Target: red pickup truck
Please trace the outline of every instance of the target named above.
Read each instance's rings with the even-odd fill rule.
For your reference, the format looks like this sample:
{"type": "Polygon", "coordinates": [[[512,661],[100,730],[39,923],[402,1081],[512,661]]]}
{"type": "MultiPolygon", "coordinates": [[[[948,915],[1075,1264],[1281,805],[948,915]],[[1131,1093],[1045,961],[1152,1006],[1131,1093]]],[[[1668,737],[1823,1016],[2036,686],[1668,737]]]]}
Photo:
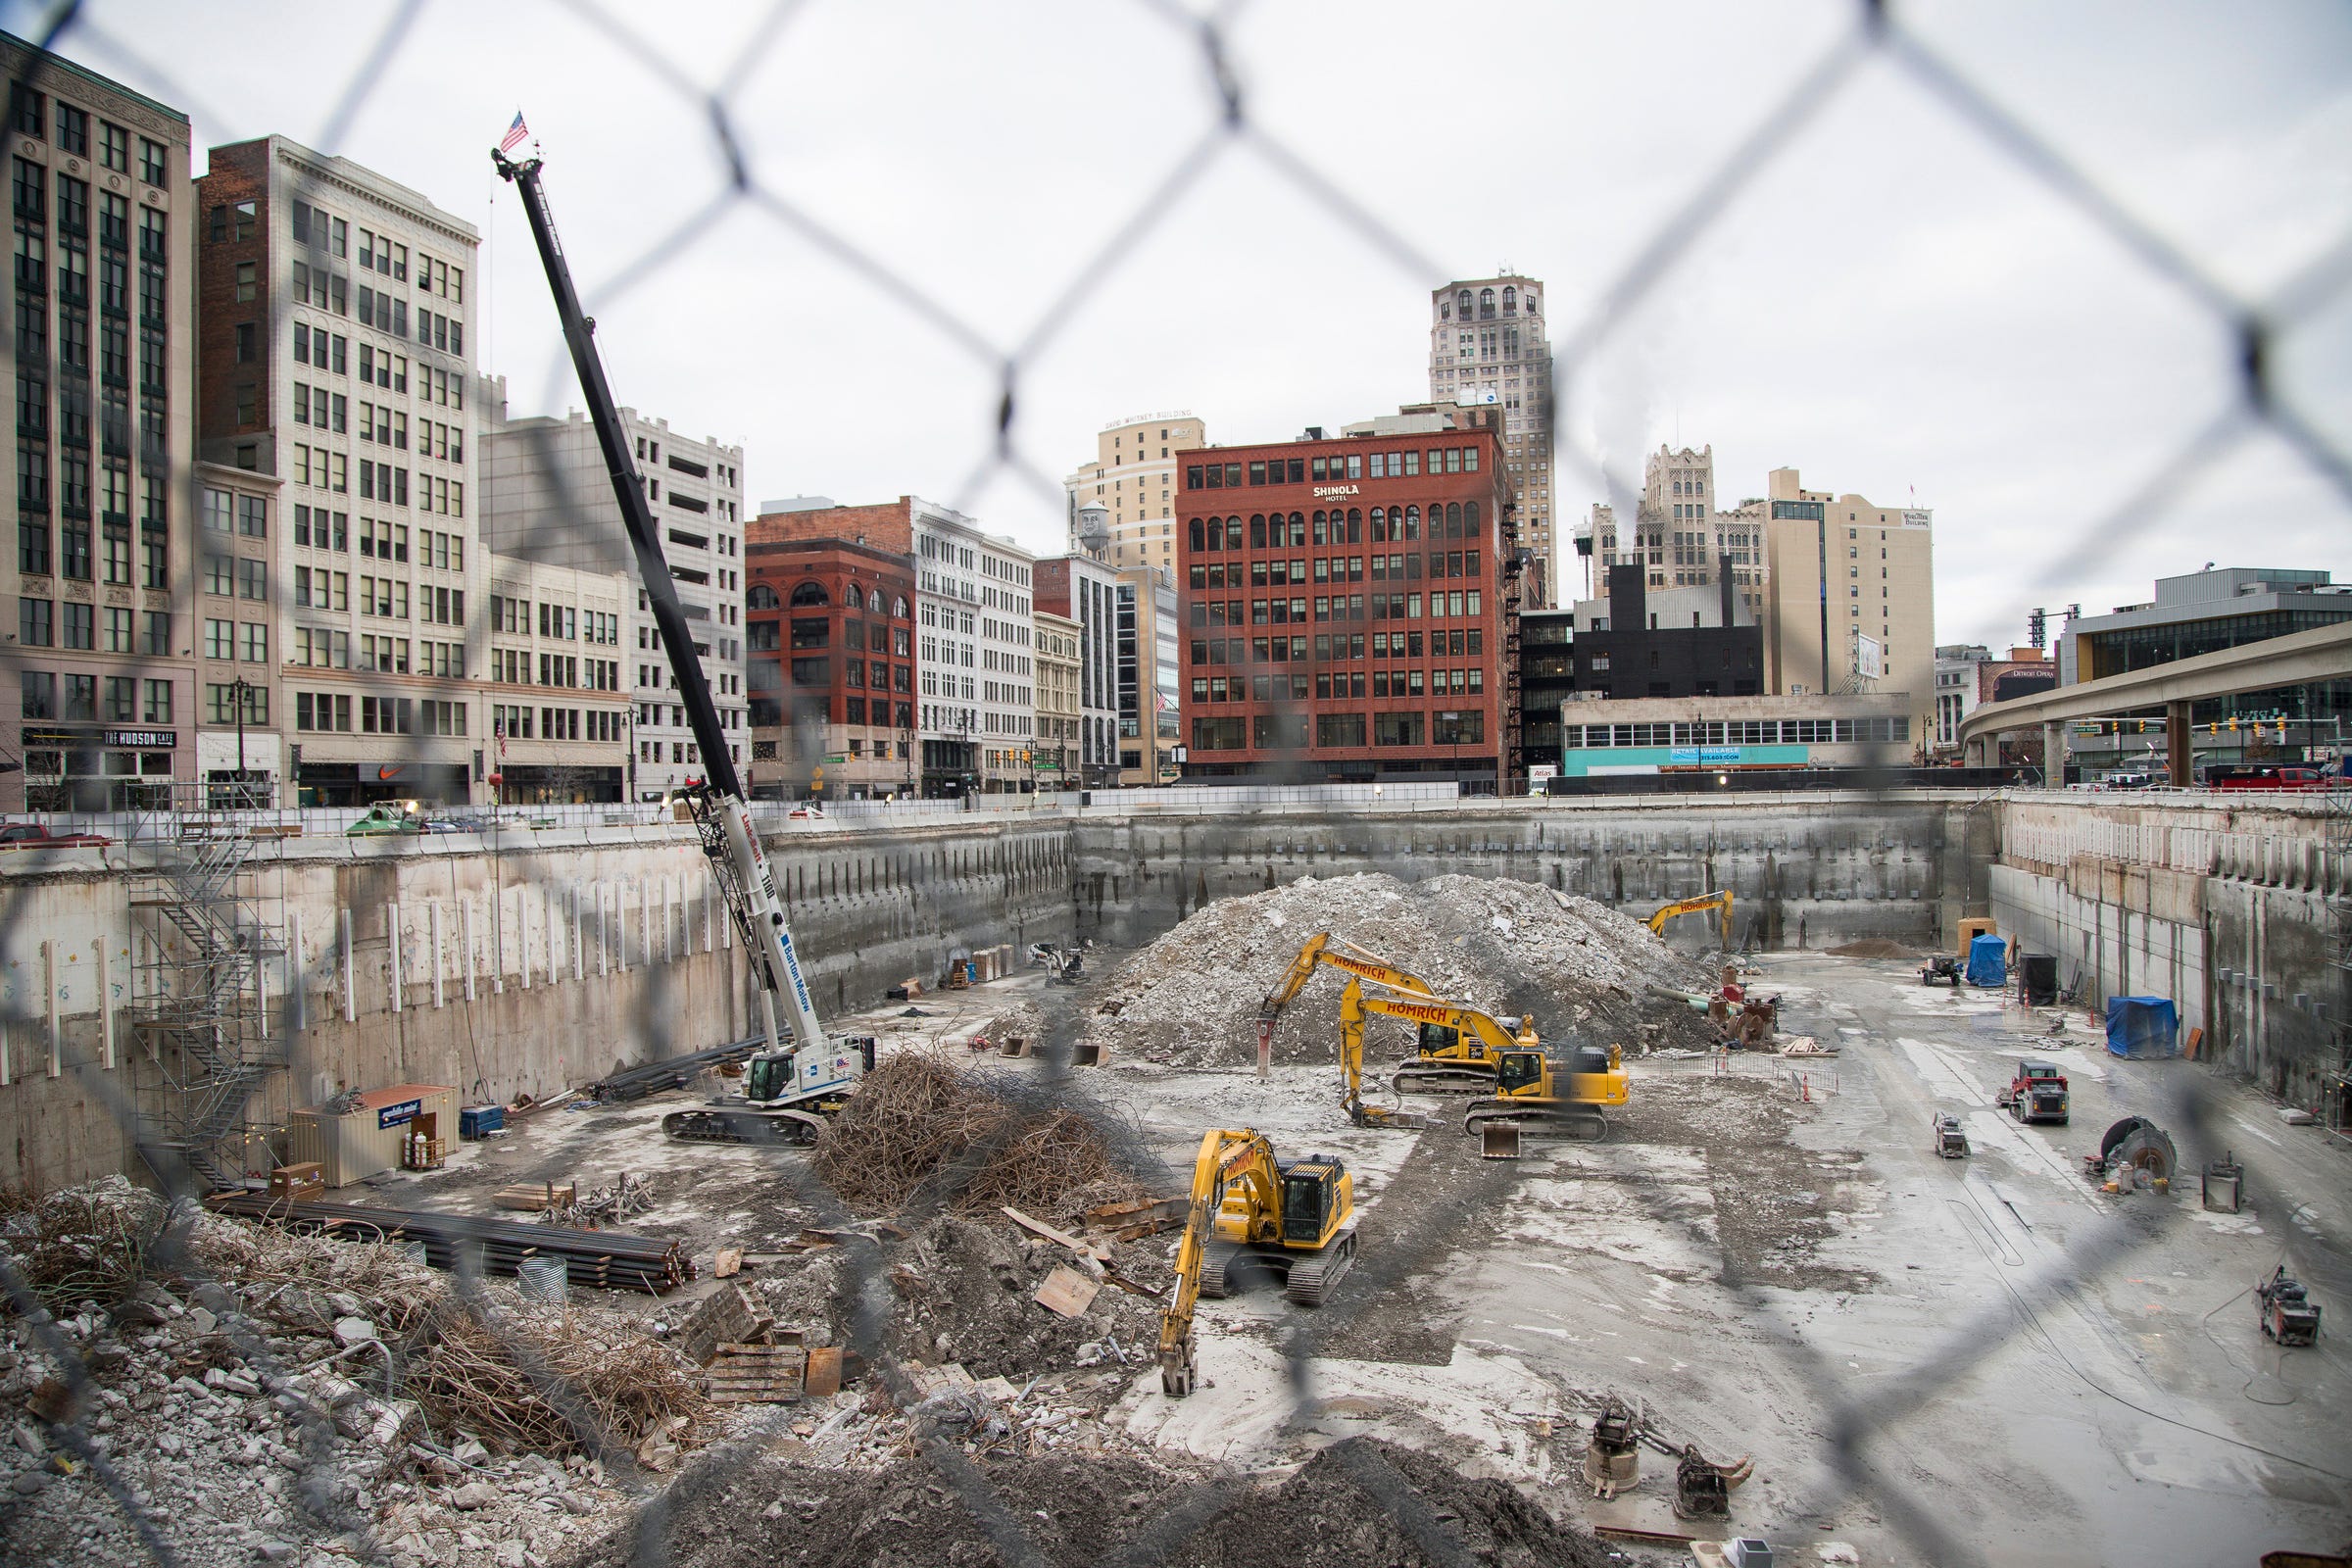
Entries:
{"type": "Polygon", "coordinates": [[[35,822],[0,823],[0,851],[38,848],[103,847],[113,842],[103,834],[87,833],[52,834],[45,825],[35,822]]]}
{"type": "Polygon", "coordinates": [[[2206,782],[2209,788],[2219,791],[2322,791],[2331,787],[2331,778],[2321,769],[2305,766],[2244,766],[2215,765],[2206,770],[2206,782]]]}

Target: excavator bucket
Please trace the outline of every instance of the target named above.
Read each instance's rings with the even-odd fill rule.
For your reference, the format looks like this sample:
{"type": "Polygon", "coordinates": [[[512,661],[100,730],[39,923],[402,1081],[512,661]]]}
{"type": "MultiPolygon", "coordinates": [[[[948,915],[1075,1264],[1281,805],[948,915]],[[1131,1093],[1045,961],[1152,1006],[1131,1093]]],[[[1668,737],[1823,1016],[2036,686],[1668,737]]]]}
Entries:
{"type": "Polygon", "coordinates": [[[1520,1127],[1513,1121],[1488,1121],[1481,1124],[1481,1155],[1487,1159],[1516,1159],[1522,1157],[1522,1135],[1520,1127]]]}

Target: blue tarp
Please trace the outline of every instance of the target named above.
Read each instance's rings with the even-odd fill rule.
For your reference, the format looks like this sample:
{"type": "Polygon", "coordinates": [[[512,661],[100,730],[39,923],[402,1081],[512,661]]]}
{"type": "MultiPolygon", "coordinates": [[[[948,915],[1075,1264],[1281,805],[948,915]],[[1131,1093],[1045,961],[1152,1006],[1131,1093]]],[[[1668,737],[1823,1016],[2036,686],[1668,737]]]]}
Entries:
{"type": "Polygon", "coordinates": [[[2177,1009],[2172,1000],[2152,997],[2111,997],[2107,1003],[2108,1049],[2112,1054],[2129,1057],[2171,1057],[2180,1054],[2180,1033],[2177,1009]]]}
{"type": "Polygon", "coordinates": [[[1993,933],[1977,935],[1971,942],[1965,973],[1969,985],[1981,987],[1998,987],[2005,984],[2007,940],[1993,933]]]}

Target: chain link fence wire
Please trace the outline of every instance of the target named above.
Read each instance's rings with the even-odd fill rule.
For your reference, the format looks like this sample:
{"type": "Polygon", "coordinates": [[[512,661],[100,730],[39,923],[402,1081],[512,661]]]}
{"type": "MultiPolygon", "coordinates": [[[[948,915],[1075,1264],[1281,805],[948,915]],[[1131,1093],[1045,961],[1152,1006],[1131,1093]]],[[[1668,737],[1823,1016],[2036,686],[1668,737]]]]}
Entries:
{"type": "MultiPolygon", "coordinates": [[[[2236,374],[2219,409],[2114,509],[2088,516],[2019,581],[2016,604],[2070,581],[2257,435],[2277,437],[2338,496],[2352,503],[2352,458],[2278,374],[2285,349],[2343,300],[2352,278],[2352,232],[2266,298],[2247,298],[2116,194],[1885,0],[1867,0],[1610,275],[1555,345],[1557,464],[1631,517],[1642,486],[1580,428],[1578,398],[1595,362],[1709,241],[1712,227],[1769,171],[1801,157],[1802,136],[1871,65],[1890,71],[2205,314],[2238,345],[2236,374]]],[[[1253,113],[1250,81],[1286,62],[1251,59],[1236,44],[1240,0],[1195,11],[1173,0],[1134,0],[1196,64],[1198,125],[1031,320],[973,321],[770,182],[739,128],[756,72],[792,42],[805,0],[773,4],[715,74],[683,66],[629,14],[585,0],[565,0],[564,24],[612,44],[682,127],[700,126],[711,196],[630,258],[574,257],[590,312],[606,311],[658,281],[725,217],[770,225],[821,265],[876,286],[898,312],[984,370],[997,394],[973,414],[985,450],[951,502],[960,512],[1004,479],[1061,508],[1062,482],[1023,445],[1024,378],[1106,285],[1166,231],[1181,197],[1211,184],[1241,160],[1298,196],[1303,213],[1424,289],[1452,274],[1356,191],[1359,181],[1298,151],[1253,113]]],[[[1983,1553],[1906,1483],[1905,1428],[2024,1327],[2089,1389],[2157,1420],[2340,1483],[2344,1475],[2140,1406],[2071,1361],[2044,1323],[2158,1237],[2118,1217],[2075,1242],[2063,1265],[2022,1280],[1957,1322],[1903,1377],[1864,1386],[1795,1332],[1767,1334],[1763,1351],[1820,1400],[1825,1470],[1810,1486],[1791,1484],[1783,1511],[1810,1518],[1864,1498],[1922,1562],[1983,1561],[1983,1553]]],[[[1369,1250],[1347,1291],[1282,1331],[1298,1428],[1314,1415],[1317,1351],[1476,1243],[1522,1186],[1515,1167],[1495,1163],[1369,1250]]],[[[634,1526],[632,1561],[685,1568],[696,1548],[675,1535],[674,1491],[646,1473],[513,1330],[475,1273],[460,1271],[460,1307],[508,1348],[616,1479],[646,1499],[634,1526]]],[[[132,18],[98,0],[42,12],[25,36],[249,137],[280,127],[239,123],[140,46],[132,18]]],[[[367,145],[345,145],[392,66],[420,43],[465,27],[461,10],[405,0],[390,8],[309,143],[368,163],[367,145]]],[[[916,1462],[961,1503],[1004,1563],[1046,1563],[1026,1508],[939,1430],[918,1429],[916,1462]]],[[[303,1413],[305,1467],[298,1504],[322,1531],[348,1532],[361,1561],[390,1560],[334,1466],[331,1422],[315,1406],[303,1413]]],[[[903,1408],[918,1401],[887,1340],[890,1294],[882,1249],[853,1249],[850,1346],[903,1408]]],[[[1102,1563],[1175,1562],[1248,1493],[1219,1483],[1102,1550],[1102,1563]]],[[[1431,1562],[1469,1562],[1454,1533],[1394,1469],[1354,1454],[1349,1474],[1367,1508],[1392,1516],[1431,1562]]],[[[1086,1025],[1074,995],[1047,994],[1040,1093],[1003,1132],[1007,1142],[1061,1107],[1101,1116],[1101,1102],[1071,1088],[1067,1050],[1086,1025]]],[[[152,1562],[175,1563],[169,1526],[74,1419],[49,1434],[85,1462],[152,1562]]],[[[615,561],[627,559],[602,497],[566,494],[568,478],[543,445],[532,460],[559,498],[558,533],[611,537],[615,561]]],[[[0,1260],[0,1287],[79,1394],[91,1375],[13,1267],[0,1260]]],[[[623,1052],[655,1060],[701,1044],[675,1039],[656,964],[623,1052]]],[[[838,1227],[855,1219],[795,1154],[771,1155],[775,1192],[838,1227]]],[[[689,1476],[752,1465],[791,1435],[781,1415],[693,1460],[689,1476]]],[[[294,1082],[321,1068],[292,994],[276,1001],[271,1036],[294,1082]]],[[[2201,1074],[2182,1079],[2168,1121],[2186,1147],[2202,1147],[2219,1106],[2201,1074]]],[[[944,1171],[898,1221],[911,1228],[950,1209],[994,1148],[944,1171]]],[[[90,365],[55,357],[19,317],[0,323],[12,357],[87,384],[90,365]]],[[[1635,1187],[1645,1220],[1710,1256],[1719,1250],[1705,1224],[1635,1187]]],[[[1721,1289],[1755,1323],[1781,1323],[1781,1300],[1727,1259],[1721,1289]]],[[[192,552],[166,564],[174,619],[194,639],[202,605],[192,552]]],[[[75,1061],[77,1080],[140,1143],[139,1112],[117,1079],[75,1061]]],[[[1182,1185],[1123,1121],[1102,1128],[1139,1176],[1167,1191],[1182,1185]]],[[[173,1201],[160,1245],[184,1224],[203,1184],[192,1170],[159,1157],[173,1201]]],[[[1277,727],[1303,742],[1274,772],[1303,782],[1319,773],[1303,743],[1304,705],[1290,703],[1277,727]]],[[[21,950],[31,905],[22,886],[0,895],[0,952],[21,950]]],[[[501,869],[502,886],[563,893],[542,856],[501,869]]],[[[489,668],[486,604],[465,625],[466,669],[479,682],[489,668]]],[[[1374,824],[1373,861],[1407,880],[1428,871],[1374,824]]],[[[229,1326],[250,1364],[275,1378],[268,1338],[232,1311],[229,1326]]],[[[270,354],[283,353],[292,329],[287,291],[270,289],[270,354]]],[[[1207,822],[1197,837],[1207,855],[1243,846],[1247,829],[1207,822]]],[[[189,530],[201,489],[192,469],[168,475],[189,530]]],[[[569,386],[560,356],[545,368],[546,403],[569,386]]],[[[11,90],[42,92],[46,68],[36,59],[11,90]]],[[[0,644],[0,667],[28,668],[28,649],[0,644]]],[[[20,1002],[4,1021],[14,1034],[41,1021],[20,1002]]],[[[183,1246],[168,1253],[185,1277],[202,1273],[183,1246]]],[[[419,737],[409,760],[439,760],[419,737]]]]}

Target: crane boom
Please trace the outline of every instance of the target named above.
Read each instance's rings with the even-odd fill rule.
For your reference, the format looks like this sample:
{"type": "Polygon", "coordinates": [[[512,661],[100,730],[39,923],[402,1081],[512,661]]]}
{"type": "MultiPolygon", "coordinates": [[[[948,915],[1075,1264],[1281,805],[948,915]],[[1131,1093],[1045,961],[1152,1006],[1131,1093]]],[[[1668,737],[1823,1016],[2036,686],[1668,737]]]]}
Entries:
{"type": "Polygon", "coordinates": [[[689,798],[703,846],[760,982],[769,1048],[780,1048],[779,1023],[788,1021],[799,1045],[814,1049],[824,1038],[786,921],[771,868],[750,818],[749,806],[665,557],[641,475],[637,473],[593,336],[594,324],[582,312],[541,182],[541,161],[537,156],[515,164],[495,148],[491,154],[499,174],[516,186],[544,268],[656,626],[705,768],[705,781],[689,798]]]}

